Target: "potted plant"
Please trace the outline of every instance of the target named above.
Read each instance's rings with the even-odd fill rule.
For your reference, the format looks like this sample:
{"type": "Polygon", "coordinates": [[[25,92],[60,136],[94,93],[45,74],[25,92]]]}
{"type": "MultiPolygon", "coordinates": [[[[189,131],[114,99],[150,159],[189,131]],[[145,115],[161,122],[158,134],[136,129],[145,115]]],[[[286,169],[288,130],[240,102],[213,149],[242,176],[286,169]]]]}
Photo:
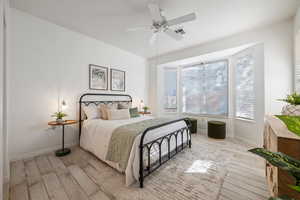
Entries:
{"type": "Polygon", "coordinates": [[[145,105],[142,109],[144,110],[144,113],[148,113],[147,112],[150,108],[146,106],[145,105]]]}
{"type": "Polygon", "coordinates": [[[285,106],[284,106],[282,110],[282,115],[296,116],[300,116],[300,94],[299,94],[295,92],[289,95],[287,95],[286,99],[280,99],[278,100],[283,101],[287,103],[289,104],[285,106]]]}
{"type": "MultiPolygon", "coordinates": [[[[289,185],[290,188],[300,193],[300,161],[293,158],[283,153],[279,152],[272,152],[267,150],[263,148],[256,148],[249,150],[249,151],[265,159],[271,164],[274,166],[286,171],[290,173],[289,174],[293,176],[295,180],[295,184],[293,185],[289,185]]],[[[282,196],[280,197],[272,197],[268,199],[270,200],[296,200],[287,196],[282,196]]]]}
{"type": "Polygon", "coordinates": [[[64,121],[64,120],[62,119],[68,115],[60,111],[59,112],[55,112],[51,117],[56,117],[56,121],[60,123],[64,121]]]}

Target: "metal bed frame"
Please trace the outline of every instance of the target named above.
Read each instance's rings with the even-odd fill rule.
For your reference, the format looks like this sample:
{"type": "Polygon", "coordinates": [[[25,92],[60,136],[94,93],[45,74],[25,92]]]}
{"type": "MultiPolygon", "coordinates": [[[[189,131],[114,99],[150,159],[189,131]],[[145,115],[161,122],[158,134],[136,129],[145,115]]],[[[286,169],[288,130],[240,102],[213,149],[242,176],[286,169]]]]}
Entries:
{"type": "MultiPolygon", "coordinates": [[[[156,170],[162,165],[172,158],[177,154],[187,147],[191,148],[191,137],[190,128],[191,124],[188,118],[182,118],[174,120],[154,126],[150,127],[143,131],[140,142],[139,147],[139,151],[140,153],[139,158],[140,162],[139,169],[139,180],[140,188],[143,188],[144,178],[149,175],[156,170]],[[152,141],[145,143],[144,139],[148,132],[158,128],[179,122],[180,121],[185,121],[187,124],[187,126],[177,130],[155,139],[152,141]],[[159,151],[159,155],[158,160],[151,164],[151,150],[155,145],[158,146],[159,151]],[[166,155],[162,155],[162,150],[161,148],[164,141],[166,141],[168,146],[168,152],[166,155]],[[144,155],[145,147],[147,150],[147,160],[148,164],[144,167],[144,155]],[[171,140],[173,137],[175,140],[175,149],[171,151],[170,146],[171,140]],[[186,142],[183,142],[185,132],[186,134],[186,142]],[[178,144],[179,137],[181,137],[181,144],[178,144]]],[[[90,93],[86,93],[81,96],[79,102],[79,141],[80,139],[83,119],[82,118],[82,105],[88,106],[92,104],[97,105],[101,104],[118,103],[126,102],[127,103],[132,103],[132,96],[125,94],[112,94],[90,93]],[[126,97],[129,99],[127,100],[113,100],[109,101],[93,100],[84,100],[84,97],[88,96],[126,97]]]]}

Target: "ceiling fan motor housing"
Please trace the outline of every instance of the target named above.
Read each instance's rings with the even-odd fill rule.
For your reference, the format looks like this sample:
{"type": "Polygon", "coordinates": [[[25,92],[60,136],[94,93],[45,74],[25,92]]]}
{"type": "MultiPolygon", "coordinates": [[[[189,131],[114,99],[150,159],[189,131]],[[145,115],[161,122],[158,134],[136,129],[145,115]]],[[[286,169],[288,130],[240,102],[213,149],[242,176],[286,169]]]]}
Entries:
{"type": "Polygon", "coordinates": [[[179,29],[175,29],[174,31],[179,34],[183,35],[187,33],[182,29],[184,28],[177,28],[179,29]]]}

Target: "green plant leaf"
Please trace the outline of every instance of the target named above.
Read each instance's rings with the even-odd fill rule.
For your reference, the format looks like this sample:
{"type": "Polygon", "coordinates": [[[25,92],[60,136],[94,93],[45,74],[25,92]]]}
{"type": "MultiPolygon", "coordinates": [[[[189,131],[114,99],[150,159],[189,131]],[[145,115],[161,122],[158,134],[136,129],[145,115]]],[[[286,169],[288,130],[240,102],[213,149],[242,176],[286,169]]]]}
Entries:
{"type": "Polygon", "coordinates": [[[280,197],[270,197],[269,200],[296,200],[287,196],[282,196],[280,197]]]}
{"type": "Polygon", "coordinates": [[[68,115],[62,112],[56,112],[52,115],[50,116],[52,117],[56,117],[58,119],[62,119],[62,118],[67,116],[68,115]]]}
{"type": "Polygon", "coordinates": [[[290,188],[300,193],[300,186],[293,185],[289,185],[290,188]]]}
{"type": "Polygon", "coordinates": [[[295,92],[296,93],[293,93],[289,95],[287,95],[286,99],[279,99],[279,101],[283,101],[288,103],[292,105],[300,105],[300,94],[299,94],[295,92]]]}
{"type": "Polygon", "coordinates": [[[287,155],[280,152],[272,152],[262,148],[253,148],[255,149],[250,149],[249,151],[267,160],[272,165],[289,172],[296,180],[296,185],[299,185],[300,183],[300,161],[297,160],[287,155]]]}

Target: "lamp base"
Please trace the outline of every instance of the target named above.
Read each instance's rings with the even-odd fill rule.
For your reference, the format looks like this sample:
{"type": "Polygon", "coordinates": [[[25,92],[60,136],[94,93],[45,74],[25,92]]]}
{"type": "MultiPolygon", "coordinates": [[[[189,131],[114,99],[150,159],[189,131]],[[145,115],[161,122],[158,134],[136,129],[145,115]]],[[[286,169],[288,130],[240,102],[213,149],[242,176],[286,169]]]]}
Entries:
{"type": "Polygon", "coordinates": [[[71,150],[68,148],[63,148],[65,149],[60,149],[55,152],[55,154],[57,157],[61,157],[67,155],[71,153],[71,150]]]}

